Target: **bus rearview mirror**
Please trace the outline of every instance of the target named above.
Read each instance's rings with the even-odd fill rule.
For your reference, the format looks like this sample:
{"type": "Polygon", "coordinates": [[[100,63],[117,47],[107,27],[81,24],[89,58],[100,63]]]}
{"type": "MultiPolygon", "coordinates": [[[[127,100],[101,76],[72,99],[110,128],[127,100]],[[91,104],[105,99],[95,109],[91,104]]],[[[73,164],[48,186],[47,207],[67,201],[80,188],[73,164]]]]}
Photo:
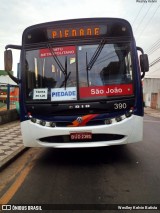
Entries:
{"type": "Polygon", "coordinates": [[[5,71],[11,71],[12,69],[12,61],[13,63],[12,55],[12,51],[10,50],[5,50],[4,53],[4,67],[5,71]]]}
{"type": "Polygon", "coordinates": [[[12,56],[12,51],[10,50],[5,50],[4,53],[4,68],[7,73],[12,80],[18,84],[19,83],[19,79],[13,76],[10,72],[11,70],[12,72],[12,65],[13,61],[12,56]]]}
{"type": "Polygon", "coordinates": [[[140,56],[140,60],[141,72],[145,72],[149,71],[149,64],[148,55],[147,54],[143,54],[141,55],[140,56]]]}

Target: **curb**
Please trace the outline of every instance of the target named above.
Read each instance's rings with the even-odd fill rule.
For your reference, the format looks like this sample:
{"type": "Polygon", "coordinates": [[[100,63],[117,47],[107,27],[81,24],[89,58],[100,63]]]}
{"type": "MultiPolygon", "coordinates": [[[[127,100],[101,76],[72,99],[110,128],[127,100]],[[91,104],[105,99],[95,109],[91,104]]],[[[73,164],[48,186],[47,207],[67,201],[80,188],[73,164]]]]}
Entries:
{"type": "Polygon", "coordinates": [[[5,168],[17,158],[22,154],[30,148],[22,146],[19,148],[11,154],[7,156],[5,156],[7,157],[3,159],[0,163],[0,171],[4,169],[5,168]]]}

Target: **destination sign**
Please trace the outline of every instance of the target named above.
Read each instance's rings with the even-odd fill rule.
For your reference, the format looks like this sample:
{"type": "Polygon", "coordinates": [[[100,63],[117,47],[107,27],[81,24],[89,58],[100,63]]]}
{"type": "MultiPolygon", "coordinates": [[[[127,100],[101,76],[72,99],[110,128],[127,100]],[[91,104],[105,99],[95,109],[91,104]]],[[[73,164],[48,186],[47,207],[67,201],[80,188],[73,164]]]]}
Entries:
{"type": "Polygon", "coordinates": [[[131,84],[118,84],[116,85],[99,86],[85,87],[81,87],[80,90],[80,98],[92,98],[99,97],[116,96],[120,96],[133,95],[133,85],[131,84]]]}
{"type": "Polygon", "coordinates": [[[66,88],[52,88],[51,91],[51,101],[60,101],[73,100],[77,100],[77,91],[76,87],[68,87],[66,88]]]}
{"type": "Polygon", "coordinates": [[[55,39],[77,37],[93,36],[97,36],[104,35],[107,33],[107,26],[105,25],[93,25],[95,26],[87,25],[89,26],[73,27],[74,28],[68,27],[69,28],[65,27],[61,28],[49,29],[47,30],[47,34],[49,39],[55,39]]]}

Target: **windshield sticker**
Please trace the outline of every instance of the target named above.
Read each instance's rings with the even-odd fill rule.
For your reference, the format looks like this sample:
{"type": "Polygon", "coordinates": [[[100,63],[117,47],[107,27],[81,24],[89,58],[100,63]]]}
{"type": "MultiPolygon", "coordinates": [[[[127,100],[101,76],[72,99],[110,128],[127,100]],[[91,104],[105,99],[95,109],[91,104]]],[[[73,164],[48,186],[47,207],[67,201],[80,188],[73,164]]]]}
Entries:
{"type": "Polygon", "coordinates": [[[67,87],[66,89],[64,88],[55,88],[51,89],[51,101],[60,101],[73,100],[77,100],[77,91],[76,87],[67,87]]]}
{"type": "Polygon", "coordinates": [[[80,98],[89,98],[100,97],[115,96],[119,96],[132,95],[133,93],[133,85],[131,84],[124,84],[120,85],[120,84],[118,85],[114,85],[102,86],[86,87],[81,87],[80,90],[80,98]]]}
{"type": "Polygon", "coordinates": [[[70,64],[72,64],[76,62],[75,56],[74,58],[70,58],[70,64]]]}
{"type": "Polygon", "coordinates": [[[47,99],[48,91],[48,89],[46,88],[42,89],[34,89],[33,94],[33,98],[34,100],[39,99],[47,99]]]}
{"type": "MultiPolygon", "coordinates": [[[[72,55],[76,53],[76,47],[74,46],[67,46],[65,47],[60,47],[52,48],[53,51],[56,56],[72,55]]],[[[48,49],[40,49],[39,52],[39,57],[42,58],[48,57],[52,57],[52,54],[50,50],[48,49]]]]}

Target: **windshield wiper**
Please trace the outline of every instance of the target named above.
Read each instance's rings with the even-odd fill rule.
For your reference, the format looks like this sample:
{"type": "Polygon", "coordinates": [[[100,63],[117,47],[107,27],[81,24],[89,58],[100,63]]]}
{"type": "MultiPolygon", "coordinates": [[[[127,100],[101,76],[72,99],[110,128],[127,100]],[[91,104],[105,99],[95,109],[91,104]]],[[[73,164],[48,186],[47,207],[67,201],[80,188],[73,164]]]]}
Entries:
{"type": "Polygon", "coordinates": [[[60,69],[64,75],[66,75],[65,70],[63,66],[56,55],[53,49],[50,44],[47,44],[47,46],[49,49],[55,61],[60,69]]]}
{"type": "Polygon", "coordinates": [[[89,77],[88,66],[88,62],[87,51],[86,53],[86,66],[87,78],[87,82],[89,88],[89,77]]]}
{"type": "Polygon", "coordinates": [[[65,88],[66,90],[66,85],[71,73],[70,71],[67,75],[67,57],[66,55],[65,62],[65,67],[64,71],[65,73],[65,78],[60,87],[60,88],[63,87],[64,84],[65,88]]]}
{"type": "Polygon", "coordinates": [[[66,55],[65,64],[65,69],[58,58],[50,44],[47,44],[47,46],[49,49],[55,61],[60,69],[64,75],[65,78],[60,87],[60,88],[63,87],[64,84],[66,90],[67,79],[68,80],[71,73],[70,71],[67,76],[67,57],[66,55]]]}
{"type": "Polygon", "coordinates": [[[92,57],[90,61],[87,65],[87,71],[91,70],[93,66],[100,54],[105,44],[105,40],[102,40],[98,46],[92,57]]]}

